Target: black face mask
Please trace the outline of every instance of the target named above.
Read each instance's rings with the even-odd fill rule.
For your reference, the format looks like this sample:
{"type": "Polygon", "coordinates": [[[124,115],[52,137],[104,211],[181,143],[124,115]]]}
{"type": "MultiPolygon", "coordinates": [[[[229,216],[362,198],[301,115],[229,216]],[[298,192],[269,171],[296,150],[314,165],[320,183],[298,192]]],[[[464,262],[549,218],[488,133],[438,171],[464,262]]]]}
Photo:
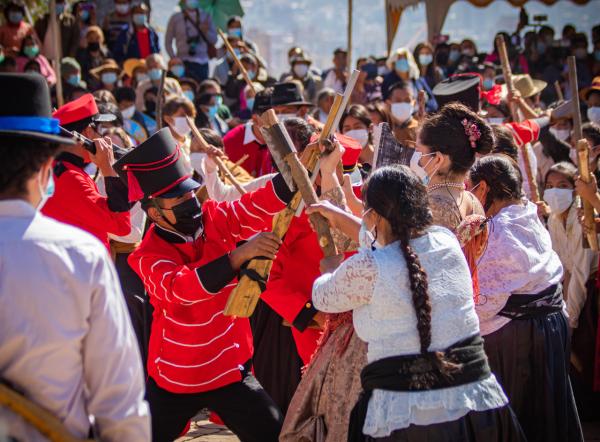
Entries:
{"type": "Polygon", "coordinates": [[[190,236],[196,235],[203,227],[201,206],[196,197],[190,199],[173,207],[172,210],[177,222],[173,226],[176,230],[185,235],[190,236]]]}
{"type": "Polygon", "coordinates": [[[145,105],[147,112],[154,113],[156,108],[156,104],[155,101],[145,101],[145,105]]]}
{"type": "Polygon", "coordinates": [[[97,52],[100,50],[100,46],[99,42],[90,42],[92,43],[88,43],[88,51],[93,52],[97,52]]]}
{"type": "Polygon", "coordinates": [[[203,227],[201,206],[196,197],[194,197],[177,205],[171,209],[176,219],[176,223],[170,223],[166,218],[159,207],[155,205],[167,223],[181,234],[192,237],[201,232],[203,227]]]}

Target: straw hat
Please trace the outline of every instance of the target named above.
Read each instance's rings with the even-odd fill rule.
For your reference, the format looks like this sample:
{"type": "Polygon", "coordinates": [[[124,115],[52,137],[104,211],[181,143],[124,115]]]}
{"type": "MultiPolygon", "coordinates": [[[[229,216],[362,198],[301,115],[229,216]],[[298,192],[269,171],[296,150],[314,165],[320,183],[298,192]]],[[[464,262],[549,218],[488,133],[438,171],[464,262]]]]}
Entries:
{"type": "Polygon", "coordinates": [[[140,59],[132,58],[126,60],[123,65],[123,70],[126,75],[131,78],[132,78],[135,70],[141,67],[141,68],[145,68],[146,67],[146,63],[144,59],[140,59]]]}
{"type": "Polygon", "coordinates": [[[590,87],[585,88],[580,91],[580,98],[583,100],[587,100],[591,92],[594,91],[600,92],[600,76],[596,76],[592,81],[592,83],[590,87]]]}
{"type": "Polygon", "coordinates": [[[518,90],[523,98],[528,98],[533,96],[539,93],[545,89],[547,85],[547,82],[540,80],[530,78],[532,77],[528,74],[523,74],[519,75],[513,75],[513,83],[514,87],[518,90]]]}
{"type": "Polygon", "coordinates": [[[113,71],[117,73],[118,74],[121,70],[115,60],[111,59],[106,59],[103,65],[100,66],[96,68],[90,70],[90,74],[99,79],[102,73],[108,71],[113,71]]]}

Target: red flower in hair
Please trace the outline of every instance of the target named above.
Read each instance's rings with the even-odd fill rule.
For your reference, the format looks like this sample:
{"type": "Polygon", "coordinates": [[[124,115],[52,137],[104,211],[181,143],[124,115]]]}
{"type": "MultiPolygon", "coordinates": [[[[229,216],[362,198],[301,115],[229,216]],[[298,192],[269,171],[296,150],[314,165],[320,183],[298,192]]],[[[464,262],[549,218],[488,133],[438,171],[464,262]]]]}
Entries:
{"type": "Polygon", "coordinates": [[[477,140],[480,140],[481,134],[475,122],[466,120],[466,118],[461,121],[464,128],[465,133],[469,140],[471,148],[475,149],[477,140]]]}

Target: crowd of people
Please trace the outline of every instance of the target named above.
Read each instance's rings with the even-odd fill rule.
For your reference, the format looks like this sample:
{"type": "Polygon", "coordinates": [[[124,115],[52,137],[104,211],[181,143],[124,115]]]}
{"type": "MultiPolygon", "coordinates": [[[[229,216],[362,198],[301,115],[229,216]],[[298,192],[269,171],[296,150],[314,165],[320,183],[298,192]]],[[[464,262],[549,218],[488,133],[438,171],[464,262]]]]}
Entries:
{"type": "MultiPolygon", "coordinates": [[[[12,0],[3,7],[5,22],[0,28],[0,334],[0,381],[51,413],[72,437],[117,441],[171,441],[188,432],[191,420],[205,408],[243,441],[583,441],[581,422],[597,420],[600,404],[599,253],[583,241],[595,234],[583,220],[582,201],[600,211],[600,24],[589,37],[568,24],[559,36],[550,25],[529,26],[523,13],[516,31],[504,34],[515,89],[507,87],[496,42],[490,54],[481,53],[472,40],[454,41],[444,38],[394,50],[386,57],[368,56],[357,59],[358,80],[332,137],[318,141],[332,115],[335,97],[346,90],[350,77],[347,50],[335,48],[330,69],[318,69],[300,45],[288,50],[289,71],[276,79],[237,16],[230,17],[224,32],[233,54],[221,44],[212,16],[195,0],[182,0],[161,41],[150,23],[151,3],[119,0],[99,24],[95,1],[56,1],[56,9],[30,24],[25,4],[12,0]],[[273,110],[299,155],[320,149],[319,171],[313,186],[320,201],[296,212],[284,236],[271,232],[278,213],[293,205],[295,190],[272,156],[265,112],[273,110]],[[262,293],[251,317],[227,316],[228,301],[241,276],[256,280],[262,293]],[[398,145],[414,150],[409,160],[380,166],[375,132],[387,123],[398,145]],[[580,177],[574,116],[581,113],[592,178],[580,177]],[[314,229],[315,216],[327,221],[337,253],[329,257],[314,229]],[[574,108],[566,65],[568,56],[575,56],[581,109],[574,108]],[[274,261],[266,279],[247,266],[253,258],[274,261]],[[53,35],[51,14],[55,14],[60,35],[53,35]]],[[[10,407],[0,407],[0,440],[46,440],[10,407]]]]}

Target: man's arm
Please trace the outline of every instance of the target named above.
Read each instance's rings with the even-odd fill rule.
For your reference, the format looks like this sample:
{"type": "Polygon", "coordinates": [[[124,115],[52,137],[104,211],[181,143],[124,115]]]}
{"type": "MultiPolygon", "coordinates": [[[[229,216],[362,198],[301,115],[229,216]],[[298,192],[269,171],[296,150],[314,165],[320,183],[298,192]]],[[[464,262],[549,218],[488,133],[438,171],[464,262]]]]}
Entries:
{"type": "Polygon", "coordinates": [[[87,411],[94,416],[101,440],[112,441],[137,441],[144,442],[150,440],[150,422],[148,405],[144,400],[144,375],[141,364],[141,358],[115,270],[104,250],[93,271],[91,302],[89,316],[89,330],[82,343],[84,377],[88,395],[87,411]]]}

